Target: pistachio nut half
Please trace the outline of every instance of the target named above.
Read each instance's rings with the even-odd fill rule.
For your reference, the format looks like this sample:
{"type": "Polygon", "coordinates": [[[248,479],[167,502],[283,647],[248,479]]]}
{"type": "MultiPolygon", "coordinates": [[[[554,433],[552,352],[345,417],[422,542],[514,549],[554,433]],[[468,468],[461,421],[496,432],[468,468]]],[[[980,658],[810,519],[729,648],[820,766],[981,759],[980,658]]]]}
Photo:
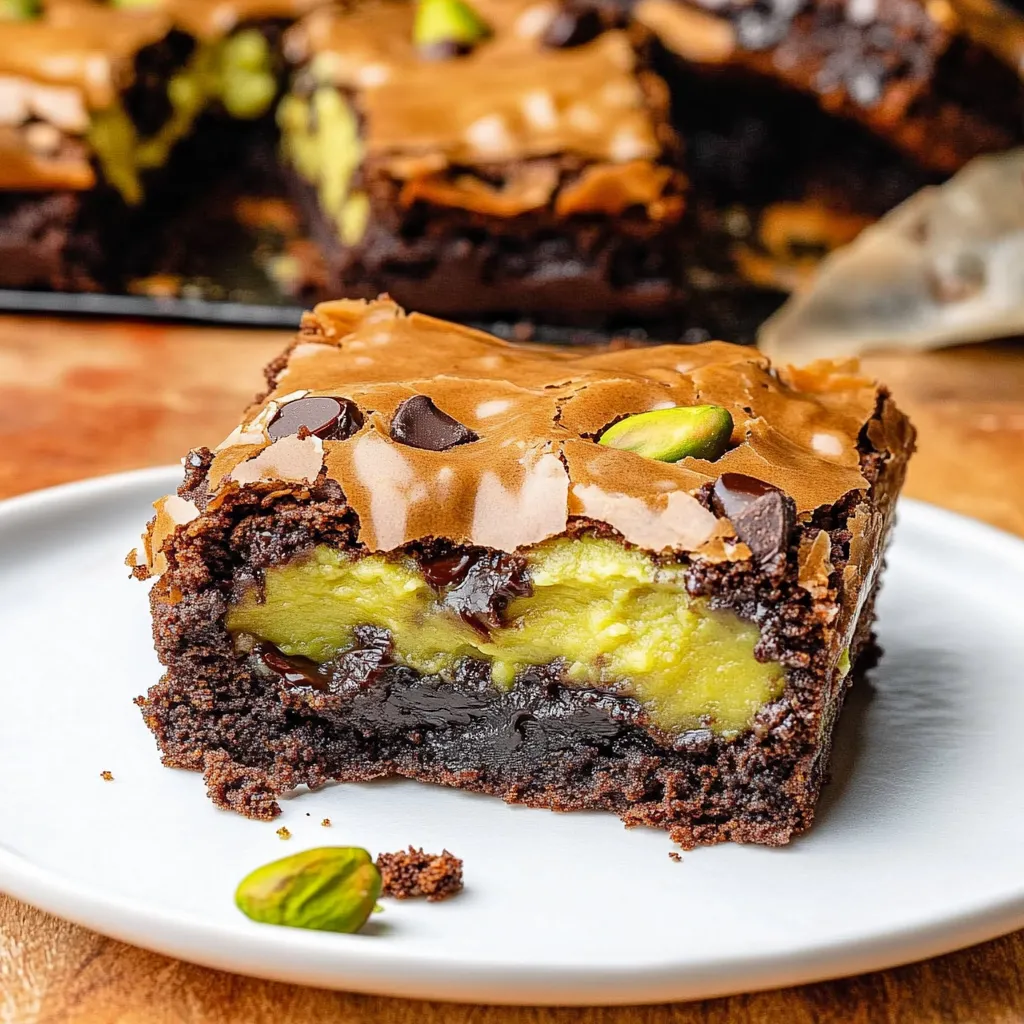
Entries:
{"type": "Polygon", "coordinates": [[[726,408],[714,405],[697,405],[655,410],[626,417],[606,429],[598,439],[598,443],[613,448],[630,451],[663,462],[677,462],[688,456],[711,461],[719,458],[727,449],[733,428],[733,418],[726,408]]]}
{"type": "Polygon", "coordinates": [[[365,849],[353,847],[322,847],[308,850],[279,859],[255,869],[242,880],[235,893],[236,906],[247,916],[257,922],[309,929],[348,933],[357,931],[373,911],[381,889],[381,876],[371,856],[365,849]]]}

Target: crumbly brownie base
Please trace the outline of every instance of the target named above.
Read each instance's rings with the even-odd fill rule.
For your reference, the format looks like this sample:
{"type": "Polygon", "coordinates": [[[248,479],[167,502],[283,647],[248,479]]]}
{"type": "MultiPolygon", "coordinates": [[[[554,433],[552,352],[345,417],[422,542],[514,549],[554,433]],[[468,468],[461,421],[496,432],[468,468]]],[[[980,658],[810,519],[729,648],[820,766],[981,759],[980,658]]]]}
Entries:
{"type": "MultiPolygon", "coordinates": [[[[630,826],[645,825],[668,829],[673,840],[685,848],[729,840],[780,846],[810,825],[830,750],[806,727],[805,710],[784,699],[759,716],[757,730],[731,742],[701,729],[658,743],[636,702],[607,692],[562,686],[557,668],[531,673],[506,694],[472,681],[446,683],[392,665],[352,696],[283,689],[278,678],[240,677],[229,683],[195,679],[182,685],[167,681],[153,688],[143,704],[146,719],[160,741],[166,765],[202,771],[214,803],[268,821],[280,811],[274,798],[303,783],[311,786],[397,776],[500,796],[507,802],[562,811],[597,809],[615,812],[630,826]]],[[[829,718],[836,718],[846,687],[833,697],[829,718]]],[[[861,656],[871,650],[869,635],[860,639],[861,656]]]]}

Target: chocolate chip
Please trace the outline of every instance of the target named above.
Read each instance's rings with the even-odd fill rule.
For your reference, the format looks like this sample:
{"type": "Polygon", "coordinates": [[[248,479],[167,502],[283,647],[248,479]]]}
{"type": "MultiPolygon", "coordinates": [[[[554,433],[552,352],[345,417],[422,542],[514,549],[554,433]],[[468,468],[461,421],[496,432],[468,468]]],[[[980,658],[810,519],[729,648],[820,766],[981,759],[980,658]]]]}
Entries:
{"type": "Polygon", "coordinates": [[[591,7],[571,3],[563,5],[548,25],[542,37],[543,46],[557,49],[574,47],[590,42],[599,35],[603,27],[598,12],[591,7]]]}
{"type": "Polygon", "coordinates": [[[297,656],[287,656],[274,647],[265,647],[260,650],[260,656],[267,667],[281,676],[287,686],[307,686],[324,692],[328,689],[329,681],[322,671],[320,665],[308,658],[297,656]]]}
{"type": "Polygon", "coordinates": [[[749,547],[756,561],[762,564],[775,560],[787,551],[789,536],[795,521],[795,510],[792,500],[777,489],[764,482],[742,474],[726,473],[717,480],[712,491],[712,505],[716,513],[729,519],[736,531],[738,538],[749,547]]]}
{"type": "Polygon", "coordinates": [[[355,433],[363,424],[363,417],[357,406],[348,399],[331,397],[305,397],[290,402],[282,406],[267,428],[271,439],[275,441],[287,436],[295,435],[303,428],[310,433],[329,440],[343,440],[355,433]]]}
{"type": "Polygon", "coordinates": [[[354,630],[354,641],[352,647],[339,655],[331,663],[333,677],[341,682],[340,691],[345,692],[363,689],[373,683],[384,669],[392,664],[392,640],[387,630],[369,626],[361,626],[354,630]]]}
{"type": "Polygon", "coordinates": [[[428,396],[416,395],[404,401],[398,408],[392,420],[390,434],[395,441],[411,447],[438,452],[466,443],[475,441],[479,438],[474,432],[438,408],[428,396]]]}
{"type": "Polygon", "coordinates": [[[471,558],[468,554],[462,553],[421,561],[421,570],[428,583],[435,587],[442,588],[460,582],[465,576],[472,562],[471,558]]]}
{"type": "Polygon", "coordinates": [[[504,614],[510,602],[516,597],[529,596],[532,591],[522,560],[503,553],[490,552],[471,559],[460,580],[444,595],[443,605],[459,614],[464,621],[486,637],[492,629],[504,624],[504,614]]]}

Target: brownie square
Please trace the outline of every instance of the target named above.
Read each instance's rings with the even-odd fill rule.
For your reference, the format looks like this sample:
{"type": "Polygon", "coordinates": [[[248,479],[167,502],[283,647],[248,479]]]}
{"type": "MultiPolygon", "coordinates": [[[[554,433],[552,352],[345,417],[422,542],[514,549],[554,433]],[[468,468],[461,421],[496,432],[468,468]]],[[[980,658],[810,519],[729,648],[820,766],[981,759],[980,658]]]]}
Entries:
{"type": "MultiPolygon", "coordinates": [[[[658,35],[664,45],[688,63],[711,70],[741,69],[813,96],[828,114],[861,122],[925,168],[951,174],[973,156],[1010,147],[1020,140],[1024,86],[1012,66],[972,36],[972,11],[923,4],[916,0],[812,0],[806,3],[772,0],[763,4],[701,0],[637,0],[634,16],[658,35]]],[[[1006,33],[1020,32],[1009,14],[1005,15],[1006,33]]]]}
{"type": "Polygon", "coordinates": [[[247,139],[243,126],[271,115],[284,75],[279,39],[286,23],[315,6],[317,0],[176,0],[124,7],[84,0],[49,0],[36,15],[27,6],[25,18],[0,21],[0,255],[0,287],[47,287],[58,290],[123,290],[128,279],[146,265],[154,231],[197,193],[247,139]]]}
{"type": "Polygon", "coordinates": [[[454,49],[442,56],[415,40],[415,6],[399,3],[374,3],[316,12],[289,32],[285,50],[297,67],[292,90],[280,109],[284,153],[292,168],[294,185],[327,261],[327,291],[359,298],[386,291],[408,305],[457,318],[534,316],[549,322],[592,325],[675,313],[683,299],[678,227],[684,206],[678,142],[669,126],[666,88],[648,66],[646,34],[591,27],[560,46],[549,38],[559,8],[502,0],[486,1],[473,7],[488,31],[467,53],[454,49]]]}
{"type": "Polygon", "coordinates": [[[575,350],[509,345],[487,334],[402,310],[391,301],[324,303],[306,317],[294,345],[268,368],[268,388],[221,446],[190,452],[180,491],[162,500],[132,563],[138,578],[157,578],[151,594],[156,647],[167,674],[138,701],[167,765],[203,771],[213,801],[259,819],[278,814],[277,797],[295,787],[396,775],[483,792],[541,808],[610,810],[628,823],[663,827],[682,846],[733,840],[781,845],[811,824],[842,701],[857,671],[876,656],[871,627],[882,562],[914,434],[886,391],[845,362],[775,369],[757,352],[728,344],[575,350]]]}

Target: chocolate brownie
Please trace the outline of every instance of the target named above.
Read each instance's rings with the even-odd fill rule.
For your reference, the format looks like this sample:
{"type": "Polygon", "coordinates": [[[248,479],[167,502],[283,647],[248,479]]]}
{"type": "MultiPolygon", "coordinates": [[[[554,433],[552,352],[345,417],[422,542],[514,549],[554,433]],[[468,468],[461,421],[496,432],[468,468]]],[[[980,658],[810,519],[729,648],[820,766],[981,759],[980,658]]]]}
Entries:
{"type": "Polygon", "coordinates": [[[284,76],[279,37],[285,25],[315,4],[312,0],[176,0],[124,6],[80,0],[48,0],[40,7],[27,3],[17,21],[0,18],[0,287],[47,287],[59,290],[119,290],[147,257],[146,241],[181,201],[190,201],[218,164],[230,156],[237,135],[222,126],[271,116],[284,76]],[[216,113],[224,114],[215,130],[201,128],[216,113]]]}
{"type": "Polygon", "coordinates": [[[599,325],[615,317],[638,320],[675,313],[683,302],[678,226],[684,205],[678,142],[669,125],[665,84],[649,69],[645,41],[621,30],[602,31],[597,19],[587,33],[553,38],[550,10],[524,0],[483,0],[472,5],[480,37],[439,55],[419,13],[462,0],[426,0],[418,7],[403,3],[375,3],[317,11],[287,34],[286,51],[297,67],[293,88],[280,110],[284,152],[294,172],[296,189],[328,264],[329,291],[368,298],[383,290],[408,305],[453,318],[505,317],[529,314],[550,322],[599,325]]]}
{"type": "Polygon", "coordinates": [[[359,0],[326,8],[326,0],[157,0],[123,5],[99,0],[13,0],[0,7],[0,287],[123,290],[139,276],[174,276],[187,265],[174,241],[183,209],[214,235],[200,215],[210,202],[230,207],[240,180],[259,166],[261,186],[285,173],[314,245],[304,242],[302,268],[284,286],[308,302],[338,294],[369,298],[386,290],[412,308],[475,322],[545,322],[687,341],[719,336],[747,342],[789,291],[801,287],[826,255],[911,194],[950,175],[974,155],[1021,143],[1024,100],[1019,74],[1024,20],[991,0],[725,0],[359,0]]]}
{"type": "Polygon", "coordinates": [[[964,23],[950,4],[926,5],[914,0],[772,0],[754,4],[737,0],[638,0],[634,16],[659,34],[665,45],[689,64],[713,69],[743,69],[814,96],[827,112],[859,120],[909,154],[921,165],[949,173],[980,153],[1006,148],[1019,139],[1024,86],[1014,68],[966,34],[964,23]]]}
{"type": "Polygon", "coordinates": [[[663,827],[683,846],[729,840],[782,844],[811,823],[836,723],[854,669],[872,656],[873,599],[914,432],[886,391],[845,363],[774,369],[755,351],[727,344],[574,350],[509,345],[483,333],[413,313],[385,300],[327,302],[306,316],[296,342],[268,368],[268,389],[220,446],[191,452],[180,491],[162,500],[132,563],[137,577],[156,579],[151,595],[156,647],[167,674],[138,701],[167,765],[203,771],[213,801],[259,819],[278,814],[277,797],[299,786],[397,775],[474,790],[542,808],[610,810],[629,824],[663,827]]]}

